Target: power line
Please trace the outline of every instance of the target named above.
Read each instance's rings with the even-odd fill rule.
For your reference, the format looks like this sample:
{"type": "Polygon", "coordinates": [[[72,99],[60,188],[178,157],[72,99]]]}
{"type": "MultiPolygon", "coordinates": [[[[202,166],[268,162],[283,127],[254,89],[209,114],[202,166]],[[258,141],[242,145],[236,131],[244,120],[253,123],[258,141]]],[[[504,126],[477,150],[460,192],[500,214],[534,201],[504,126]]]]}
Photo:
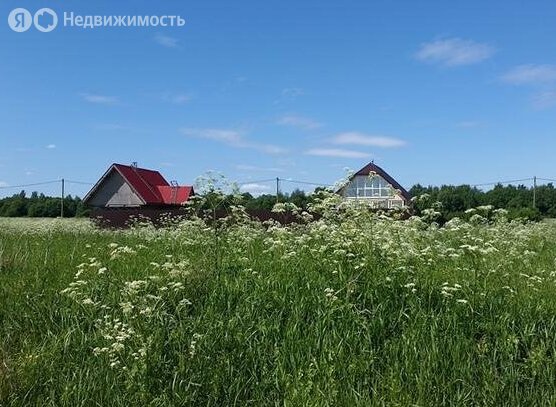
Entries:
{"type": "Polygon", "coordinates": [[[289,179],[279,179],[282,181],[298,184],[312,185],[315,186],[334,186],[330,184],[320,183],[316,183],[312,182],[304,181],[289,179]]]}
{"type": "Polygon", "coordinates": [[[27,184],[16,185],[0,186],[0,189],[8,189],[23,188],[27,187],[44,185],[51,184],[59,183],[62,181],[60,180],[56,180],[54,181],[49,181],[37,183],[27,184]]]}
{"type": "Polygon", "coordinates": [[[84,185],[94,185],[94,183],[89,182],[77,181],[67,180],[66,178],[65,182],[68,183],[84,185]]]}
{"type": "Polygon", "coordinates": [[[248,181],[244,182],[236,183],[238,186],[250,184],[255,183],[276,182],[276,178],[270,178],[272,179],[256,180],[248,181]]]}
{"type": "MultiPolygon", "coordinates": [[[[253,180],[236,183],[236,185],[241,186],[251,184],[281,181],[296,184],[330,187],[333,184],[320,183],[301,180],[296,180],[289,178],[278,178],[270,178],[257,180],[253,180]]],[[[23,188],[46,185],[61,183],[63,180],[52,180],[43,182],[25,184],[0,186],[1,190],[23,188]]],[[[472,187],[477,187],[501,184],[509,184],[521,182],[532,181],[535,179],[531,177],[529,178],[515,179],[511,180],[488,182],[475,184],[471,184],[472,187]]],[[[95,183],[75,180],[65,180],[66,183],[91,186],[95,183]]],[[[556,179],[536,177],[536,179],[541,181],[556,182],[556,179]]]]}
{"type": "Polygon", "coordinates": [[[318,183],[306,181],[295,180],[288,178],[288,179],[276,177],[276,178],[265,179],[261,180],[255,180],[242,182],[238,182],[237,185],[244,185],[253,183],[257,183],[274,182],[277,180],[281,182],[282,181],[291,183],[302,184],[317,186],[333,186],[330,184],[322,183],[318,183]]]}
{"type": "MultiPolygon", "coordinates": [[[[300,184],[316,186],[320,186],[329,187],[334,185],[332,184],[320,183],[307,181],[297,180],[292,179],[288,178],[273,178],[269,179],[253,181],[238,183],[238,185],[243,185],[253,183],[273,182],[277,180],[296,184],[300,184]]],[[[472,187],[476,187],[493,185],[500,184],[510,184],[519,182],[534,181],[534,176],[529,178],[515,179],[474,184],[471,184],[472,187]]],[[[556,179],[542,178],[535,178],[538,180],[548,181],[552,182],[556,182],[556,179]]]]}
{"type": "MultiPolygon", "coordinates": [[[[269,179],[249,181],[237,183],[238,187],[239,186],[255,183],[260,183],[281,181],[296,184],[329,187],[334,186],[331,184],[321,183],[291,179],[291,178],[271,178],[269,179]]],[[[476,187],[487,186],[501,184],[510,184],[514,183],[530,181],[534,181],[533,177],[528,178],[517,179],[498,181],[488,182],[482,183],[472,184],[469,186],[476,187]]],[[[552,182],[556,182],[556,179],[542,178],[537,178],[535,179],[540,180],[552,182]]]]}
{"type": "MultiPolygon", "coordinates": [[[[503,181],[491,182],[487,183],[475,184],[470,185],[473,187],[485,186],[501,184],[509,184],[519,182],[529,181],[533,181],[535,179],[533,178],[526,178],[522,179],[511,180],[503,181]]],[[[539,179],[541,178],[536,178],[539,179]]]]}

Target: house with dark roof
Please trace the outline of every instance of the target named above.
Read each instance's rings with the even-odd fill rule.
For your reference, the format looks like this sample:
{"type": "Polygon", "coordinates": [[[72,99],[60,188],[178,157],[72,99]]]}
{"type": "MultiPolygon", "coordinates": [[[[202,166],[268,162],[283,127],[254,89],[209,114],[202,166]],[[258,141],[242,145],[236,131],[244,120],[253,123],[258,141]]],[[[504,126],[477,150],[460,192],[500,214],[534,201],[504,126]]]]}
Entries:
{"type": "Polygon", "coordinates": [[[380,167],[372,161],[350,177],[345,184],[337,192],[347,199],[358,199],[367,201],[377,208],[399,208],[408,206],[411,198],[410,194],[392,177],[380,167]]]}
{"type": "Polygon", "coordinates": [[[185,204],[194,193],[192,186],[180,186],[175,182],[170,183],[157,171],[137,167],[134,163],[132,166],[113,163],[84,198],[84,204],[94,208],[141,208],[162,209],[176,207],[185,204]]]}

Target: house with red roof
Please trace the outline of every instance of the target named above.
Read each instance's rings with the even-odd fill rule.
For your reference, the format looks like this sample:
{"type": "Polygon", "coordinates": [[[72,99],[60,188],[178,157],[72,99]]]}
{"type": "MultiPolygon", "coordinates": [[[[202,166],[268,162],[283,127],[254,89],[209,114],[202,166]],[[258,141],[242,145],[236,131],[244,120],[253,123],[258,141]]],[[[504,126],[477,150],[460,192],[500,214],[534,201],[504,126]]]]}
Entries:
{"type": "Polygon", "coordinates": [[[162,209],[176,207],[185,204],[194,193],[193,186],[180,186],[175,182],[169,183],[158,171],[140,168],[136,164],[126,165],[113,163],[84,198],[84,204],[96,208],[143,208],[162,209]]]}

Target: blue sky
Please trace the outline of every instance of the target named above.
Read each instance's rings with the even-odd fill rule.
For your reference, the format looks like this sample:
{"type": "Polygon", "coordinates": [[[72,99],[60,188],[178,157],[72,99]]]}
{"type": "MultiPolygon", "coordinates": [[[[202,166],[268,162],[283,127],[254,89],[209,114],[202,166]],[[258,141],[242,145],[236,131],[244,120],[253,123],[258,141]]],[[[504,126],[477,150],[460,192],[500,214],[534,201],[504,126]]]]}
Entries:
{"type": "MultiPolygon", "coordinates": [[[[331,184],[344,175],[344,168],[358,169],[372,159],[404,185],[477,183],[534,176],[556,179],[556,2],[552,1],[342,1],[109,1],[77,2],[19,0],[0,3],[0,187],[46,181],[63,177],[81,181],[95,181],[112,162],[131,163],[160,170],[166,177],[188,185],[207,170],[219,171],[234,180],[252,183],[246,188],[256,192],[272,191],[273,185],[250,181],[277,177],[331,184]],[[64,11],[82,15],[179,15],[187,20],[183,27],[103,27],[88,29],[59,25],[50,33],[41,33],[33,27],[24,33],[13,32],[6,22],[11,9],[25,7],[33,13],[41,7],[51,7],[62,21],[64,11]]],[[[88,186],[72,184],[67,192],[83,196],[88,186]]],[[[55,194],[55,185],[30,188],[55,194]]],[[[0,196],[18,191],[3,188],[0,196]]]]}

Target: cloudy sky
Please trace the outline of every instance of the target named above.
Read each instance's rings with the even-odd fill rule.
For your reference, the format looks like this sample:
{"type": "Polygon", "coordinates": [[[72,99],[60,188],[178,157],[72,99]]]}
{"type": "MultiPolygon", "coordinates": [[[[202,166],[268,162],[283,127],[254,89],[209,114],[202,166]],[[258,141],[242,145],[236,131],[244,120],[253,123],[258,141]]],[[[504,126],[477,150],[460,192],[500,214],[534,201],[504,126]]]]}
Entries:
{"type": "MultiPolygon", "coordinates": [[[[86,182],[95,181],[112,162],[138,162],[140,166],[158,169],[168,178],[187,184],[208,170],[219,171],[257,193],[272,189],[273,184],[256,181],[276,177],[330,184],[344,175],[344,168],[358,169],[372,159],[408,188],[413,184],[478,183],[534,176],[556,179],[556,2],[552,1],[362,1],[155,1],[18,1],[1,2],[0,40],[0,187],[47,181],[63,177],[86,182]],[[99,27],[91,29],[63,26],[63,12],[79,15],[178,15],[186,19],[184,27],[99,27]],[[7,23],[11,9],[21,6],[33,12],[42,7],[50,7],[60,16],[58,26],[47,34],[32,28],[22,33],[12,31],[7,23]]],[[[68,192],[83,195],[88,186],[73,184],[68,192]]],[[[17,191],[1,188],[0,196],[17,191]]],[[[49,185],[35,188],[48,193],[49,185]]]]}

